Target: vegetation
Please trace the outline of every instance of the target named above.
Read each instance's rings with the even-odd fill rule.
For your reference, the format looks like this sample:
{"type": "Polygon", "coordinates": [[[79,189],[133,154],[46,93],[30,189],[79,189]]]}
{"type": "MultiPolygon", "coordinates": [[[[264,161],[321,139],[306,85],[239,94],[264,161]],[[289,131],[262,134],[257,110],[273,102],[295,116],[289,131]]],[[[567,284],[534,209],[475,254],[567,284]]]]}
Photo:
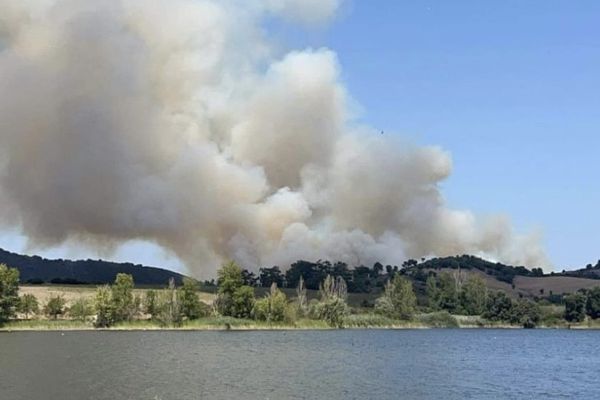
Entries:
{"type": "Polygon", "coordinates": [[[44,307],[44,314],[54,319],[57,319],[59,315],[63,315],[65,312],[65,308],[66,302],[64,298],[60,295],[56,295],[51,297],[48,301],[44,307]]]}
{"type": "Polygon", "coordinates": [[[18,308],[18,312],[25,315],[25,319],[29,319],[29,316],[33,314],[34,315],[39,312],[39,304],[36,297],[31,294],[24,294],[19,299],[18,308]]]}
{"type": "Polygon", "coordinates": [[[412,283],[404,277],[400,275],[396,275],[392,280],[386,284],[384,294],[378,299],[375,307],[377,312],[394,319],[408,320],[412,318],[415,312],[416,306],[416,296],[413,290],[412,283]]]}
{"type": "Polygon", "coordinates": [[[217,283],[202,286],[197,281],[187,278],[180,280],[170,279],[167,287],[137,290],[132,275],[119,273],[112,284],[86,289],[88,294],[95,289],[95,295],[73,295],[84,289],[64,289],[68,295],[56,287],[39,299],[33,293],[39,293],[38,288],[28,287],[19,298],[19,274],[16,270],[0,265],[0,311],[10,330],[16,326],[44,329],[83,327],[122,329],[193,328],[236,329],[409,327],[516,326],[531,328],[538,326],[600,326],[593,321],[600,318],[600,287],[579,290],[575,293],[563,295],[536,289],[536,296],[518,296],[509,291],[489,291],[480,268],[446,267],[439,269],[421,267],[427,263],[410,260],[398,268],[376,264],[371,268],[361,267],[350,271],[345,264],[324,262],[310,263],[299,261],[292,270],[284,273],[277,267],[260,269],[258,275],[243,269],[232,261],[219,268],[217,283]],[[368,290],[348,304],[350,287],[356,290],[368,290]],[[256,288],[270,282],[269,290],[256,288]],[[41,301],[43,316],[31,319],[39,313],[41,301]],[[317,284],[318,292],[314,290],[317,277],[323,277],[317,284]],[[208,295],[200,290],[209,290],[215,294],[208,295]],[[297,286],[289,289],[291,281],[297,286]]]}
{"type": "Polygon", "coordinates": [[[18,291],[19,277],[19,272],[15,269],[9,268],[4,264],[0,264],[0,324],[2,324],[14,316],[17,307],[19,303],[18,291]]]}
{"type": "Polygon", "coordinates": [[[238,318],[250,318],[254,307],[254,292],[253,288],[244,284],[242,273],[242,269],[234,262],[230,262],[222,267],[218,272],[218,296],[216,302],[218,312],[224,316],[230,316],[238,318]]]}

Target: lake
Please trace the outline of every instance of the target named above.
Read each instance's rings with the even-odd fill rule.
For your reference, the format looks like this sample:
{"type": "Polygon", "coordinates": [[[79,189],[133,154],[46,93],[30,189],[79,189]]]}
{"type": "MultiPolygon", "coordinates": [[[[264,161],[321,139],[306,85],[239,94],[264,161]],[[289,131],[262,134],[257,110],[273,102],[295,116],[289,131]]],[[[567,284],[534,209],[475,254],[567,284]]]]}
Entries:
{"type": "Polygon", "coordinates": [[[181,331],[155,332],[32,332],[0,333],[0,400],[97,400],[246,399],[542,399],[600,399],[600,332],[557,330],[457,330],[389,330],[198,332],[181,331]]]}

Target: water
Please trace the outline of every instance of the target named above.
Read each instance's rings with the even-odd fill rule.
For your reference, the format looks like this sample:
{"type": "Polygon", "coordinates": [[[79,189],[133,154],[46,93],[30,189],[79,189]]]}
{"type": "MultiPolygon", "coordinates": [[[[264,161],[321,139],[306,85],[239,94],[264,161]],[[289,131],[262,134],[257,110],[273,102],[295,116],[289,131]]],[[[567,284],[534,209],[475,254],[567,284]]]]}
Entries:
{"type": "Polygon", "coordinates": [[[0,333],[0,400],[101,400],[141,399],[145,400],[216,399],[593,399],[600,398],[600,356],[599,352],[600,331],[508,330],[347,330],[341,331],[237,332],[86,332],[0,333]]]}

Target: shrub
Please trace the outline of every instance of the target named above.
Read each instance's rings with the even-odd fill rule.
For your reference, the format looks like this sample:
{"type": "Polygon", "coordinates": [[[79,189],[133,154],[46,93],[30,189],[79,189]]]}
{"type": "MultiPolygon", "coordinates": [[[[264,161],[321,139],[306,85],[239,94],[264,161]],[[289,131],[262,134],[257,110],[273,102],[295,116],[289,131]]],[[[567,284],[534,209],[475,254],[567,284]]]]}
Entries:
{"type": "Polygon", "coordinates": [[[69,309],[69,315],[73,318],[77,320],[84,321],[88,319],[89,317],[93,315],[93,304],[89,300],[84,298],[80,298],[73,303],[69,309]]]}
{"type": "Polygon", "coordinates": [[[339,328],[343,327],[344,320],[348,313],[348,307],[344,299],[337,297],[332,297],[323,300],[315,305],[313,312],[313,315],[318,319],[326,321],[330,326],[339,328]]]}
{"type": "Polygon", "coordinates": [[[586,297],[581,293],[576,293],[565,296],[565,320],[572,322],[582,322],[585,318],[586,297]]]}
{"type": "Polygon", "coordinates": [[[39,305],[36,297],[32,294],[26,294],[21,296],[19,300],[18,309],[19,312],[25,315],[25,318],[28,319],[30,314],[37,314],[39,311],[39,305]]]}
{"type": "Polygon", "coordinates": [[[287,299],[285,294],[277,288],[277,283],[272,283],[269,293],[263,298],[256,301],[254,305],[253,315],[257,320],[261,320],[269,322],[280,322],[284,320],[286,316],[287,299]]]}
{"type": "Polygon", "coordinates": [[[444,311],[437,312],[428,314],[424,314],[419,317],[419,321],[424,324],[431,327],[440,328],[455,328],[459,327],[458,321],[448,311],[444,311]]]}
{"type": "Polygon", "coordinates": [[[64,314],[65,310],[65,305],[66,303],[64,299],[61,295],[51,296],[48,301],[44,307],[44,313],[54,319],[57,319],[59,315],[64,314]]]}
{"type": "Polygon", "coordinates": [[[109,327],[114,324],[115,321],[114,304],[112,300],[112,295],[110,287],[107,285],[97,288],[96,295],[94,301],[94,305],[96,316],[94,326],[104,328],[109,327]]]}

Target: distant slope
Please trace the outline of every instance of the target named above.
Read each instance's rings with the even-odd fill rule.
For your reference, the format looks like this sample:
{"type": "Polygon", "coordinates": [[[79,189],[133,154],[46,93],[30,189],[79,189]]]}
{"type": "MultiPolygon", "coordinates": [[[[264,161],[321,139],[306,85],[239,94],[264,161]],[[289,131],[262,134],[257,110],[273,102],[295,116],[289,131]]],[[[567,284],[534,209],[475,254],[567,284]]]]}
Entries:
{"type": "Polygon", "coordinates": [[[126,263],[117,263],[98,260],[81,260],[77,261],[63,260],[50,260],[35,256],[28,256],[16,254],[0,249],[0,263],[3,263],[20,271],[20,279],[22,283],[37,281],[42,281],[46,283],[56,282],[61,283],[88,283],[99,284],[112,283],[118,273],[126,273],[132,275],[136,284],[147,285],[165,285],[172,277],[179,284],[183,278],[182,274],[155,267],[148,267],[126,263]]]}
{"type": "Polygon", "coordinates": [[[528,269],[521,266],[516,267],[499,263],[492,262],[470,255],[436,258],[419,262],[413,261],[408,263],[405,273],[411,277],[417,289],[423,291],[426,277],[430,271],[440,272],[456,272],[460,270],[462,275],[477,274],[483,277],[488,288],[494,290],[501,290],[514,297],[518,296],[535,297],[544,297],[575,292],[580,289],[587,289],[600,285],[600,261],[595,266],[589,265],[583,269],[546,274],[539,268],[528,269]]]}

